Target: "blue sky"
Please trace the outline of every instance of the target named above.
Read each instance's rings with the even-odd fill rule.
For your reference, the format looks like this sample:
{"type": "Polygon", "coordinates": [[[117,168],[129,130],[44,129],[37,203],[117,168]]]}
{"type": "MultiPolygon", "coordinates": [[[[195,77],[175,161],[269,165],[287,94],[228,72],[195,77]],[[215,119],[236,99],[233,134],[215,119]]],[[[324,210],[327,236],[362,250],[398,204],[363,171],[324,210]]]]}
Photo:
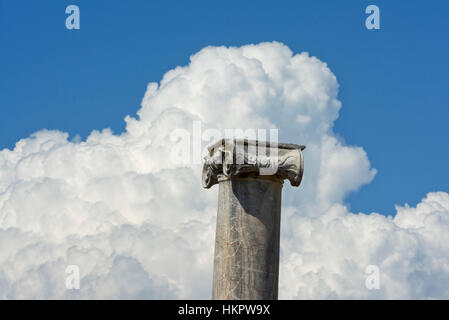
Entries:
{"type": "Polygon", "coordinates": [[[338,79],[340,86],[339,98],[343,106],[334,130],[349,144],[363,146],[378,173],[373,182],[346,198],[353,211],[393,213],[395,204],[415,204],[430,191],[449,191],[449,130],[448,126],[449,114],[449,44],[447,40],[449,1],[257,1],[193,1],[189,2],[159,1],[20,1],[0,0],[0,149],[13,147],[17,141],[42,128],[61,130],[85,138],[92,130],[111,127],[117,134],[125,129],[123,119],[127,114],[135,115],[149,81],[159,81],[164,73],[175,66],[187,64],[190,55],[208,45],[239,45],[275,40],[285,43],[295,52],[307,51],[327,63],[338,79]],[[70,4],[79,5],[81,12],[81,30],[70,31],[65,28],[65,7],[70,4]],[[366,7],[369,3],[378,5],[381,12],[381,30],[367,30],[364,25],[366,7]]]}

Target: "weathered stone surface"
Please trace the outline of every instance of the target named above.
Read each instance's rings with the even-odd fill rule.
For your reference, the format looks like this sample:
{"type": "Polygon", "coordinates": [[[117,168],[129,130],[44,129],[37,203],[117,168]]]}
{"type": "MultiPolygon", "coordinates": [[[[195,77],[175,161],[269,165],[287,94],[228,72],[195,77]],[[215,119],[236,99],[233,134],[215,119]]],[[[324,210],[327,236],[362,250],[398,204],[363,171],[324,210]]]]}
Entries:
{"type": "Polygon", "coordinates": [[[251,178],[237,178],[219,183],[218,213],[215,246],[213,290],[213,299],[277,299],[278,287],[280,213],[282,181],[251,178]]]}
{"type": "Polygon", "coordinates": [[[203,187],[208,188],[219,182],[219,192],[214,263],[213,288],[212,299],[255,299],[278,299],[279,251],[281,207],[281,192],[284,179],[288,179],[293,186],[299,186],[302,178],[304,165],[301,151],[306,147],[290,144],[267,144],[265,148],[257,148],[262,144],[258,141],[238,140],[221,140],[209,148],[209,155],[205,160],[203,172],[203,187]]]}
{"type": "Polygon", "coordinates": [[[304,166],[302,152],[306,147],[302,145],[288,144],[282,143],[276,144],[249,140],[223,139],[209,147],[209,154],[205,159],[203,170],[203,187],[208,188],[218,183],[220,179],[231,178],[237,176],[244,176],[249,174],[275,176],[281,179],[288,179],[292,186],[299,186],[302,179],[304,166]]]}

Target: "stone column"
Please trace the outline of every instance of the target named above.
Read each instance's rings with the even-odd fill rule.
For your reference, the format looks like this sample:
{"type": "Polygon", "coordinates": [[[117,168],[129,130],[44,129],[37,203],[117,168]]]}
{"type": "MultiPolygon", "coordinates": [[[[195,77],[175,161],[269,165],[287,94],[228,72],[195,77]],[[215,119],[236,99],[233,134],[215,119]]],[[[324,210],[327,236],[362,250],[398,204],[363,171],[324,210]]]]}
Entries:
{"type": "Polygon", "coordinates": [[[306,146],[281,143],[277,144],[247,140],[223,139],[211,146],[203,168],[203,187],[208,188],[219,183],[218,211],[215,244],[212,299],[251,300],[273,300],[278,298],[279,254],[281,201],[281,192],[284,179],[288,179],[292,186],[299,186],[303,175],[303,157],[301,152],[306,146]]]}

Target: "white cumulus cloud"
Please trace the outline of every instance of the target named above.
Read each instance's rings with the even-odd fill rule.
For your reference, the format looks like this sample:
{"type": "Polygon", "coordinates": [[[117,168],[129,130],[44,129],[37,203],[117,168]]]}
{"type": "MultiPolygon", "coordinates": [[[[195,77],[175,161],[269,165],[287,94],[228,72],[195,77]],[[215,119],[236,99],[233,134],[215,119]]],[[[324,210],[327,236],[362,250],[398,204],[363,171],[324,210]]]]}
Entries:
{"type": "Polygon", "coordinates": [[[118,136],[107,129],[92,132],[85,141],[69,141],[67,133],[43,130],[17,142],[14,150],[0,150],[0,298],[145,298],[149,299],[178,298],[210,298],[217,195],[217,188],[201,189],[201,164],[179,164],[169,160],[175,143],[170,134],[177,128],[193,132],[193,121],[201,121],[201,129],[278,128],[281,141],[306,144],[304,180],[299,189],[285,185],[283,194],[280,289],[280,297],[288,299],[323,298],[449,298],[449,195],[444,192],[429,193],[416,208],[398,206],[395,218],[377,214],[350,213],[343,201],[345,196],[373,179],[376,173],[362,147],[345,145],[332,130],[341,106],[336,78],[324,62],[305,53],[294,54],[284,44],[273,42],[239,47],[207,47],[192,56],[189,65],[169,70],[159,83],[149,84],[136,118],[126,117],[126,131],[118,136]],[[65,269],[70,265],[78,265],[81,277],[80,290],[67,290],[65,269]],[[365,285],[367,265],[379,266],[380,285],[378,290],[368,290],[365,285]]]}

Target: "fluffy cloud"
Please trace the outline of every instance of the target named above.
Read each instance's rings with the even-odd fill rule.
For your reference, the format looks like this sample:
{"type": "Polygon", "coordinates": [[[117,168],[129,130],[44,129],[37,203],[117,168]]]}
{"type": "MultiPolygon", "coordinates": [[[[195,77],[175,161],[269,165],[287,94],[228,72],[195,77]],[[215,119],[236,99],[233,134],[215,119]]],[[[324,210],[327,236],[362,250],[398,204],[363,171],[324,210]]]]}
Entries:
{"type": "Polygon", "coordinates": [[[398,207],[395,218],[376,214],[350,213],[343,203],[344,196],[372,180],[376,174],[362,148],[345,145],[331,130],[342,103],[337,100],[338,82],[326,64],[306,53],[294,54],[284,45],[274,42],[236,48],[208,47],[193,55],[188,66],[178,67],[166,73],[160,83],[150,83],[136,118],[126,117],[126,132],[116,136],[108,129],[92,132],[86,141],[70,142],[66,133],[42,130],[18,142],[13,150],[0,150],[0,298],[210,298],[217,194],[217,188],[203,190],[200,183],[201,165],[170,162],[172,149],[176,144],[171,135],[176,128],[193,132],[194,121],[200,121],[202,129],[263,128],[279,128],[280,140],[307,145],[305,175],[300,189],[286,187],[284,191],[282,224],[280,298],[448,298],[449,268],[449,194],[442,192],[428,194],[416,208],[398,207]],[[66,268],[69,264],[78,266],[81,274],[81,290],[66,290],[66,268]],[[368,290],[365,286],[367,265],[377,265],[380,271],[380,290],[368,290]]]}
{"type": "Polygon", "coordinates": [[[368,215],[349,213],[345,207],[336,203],[320,218],[303,217],[295,208],[289,208],[287,218],[289,223],[285,225],[283,242],[285,253],[282,265],[281,291],[289,298],[392,298],[396,299],[447,298],[449,294],[447,283],[449,283],[448,233],[449,221],[449,194],[442,192],[428,194],[416,208],[404,207],[397,207],[397,215],[393,218],[373,213],[368,215]],[[367,276],[365,268],[370,265],[377,265],[380,271],[380,290],[366,290],[365,283],[367,276]]]}

